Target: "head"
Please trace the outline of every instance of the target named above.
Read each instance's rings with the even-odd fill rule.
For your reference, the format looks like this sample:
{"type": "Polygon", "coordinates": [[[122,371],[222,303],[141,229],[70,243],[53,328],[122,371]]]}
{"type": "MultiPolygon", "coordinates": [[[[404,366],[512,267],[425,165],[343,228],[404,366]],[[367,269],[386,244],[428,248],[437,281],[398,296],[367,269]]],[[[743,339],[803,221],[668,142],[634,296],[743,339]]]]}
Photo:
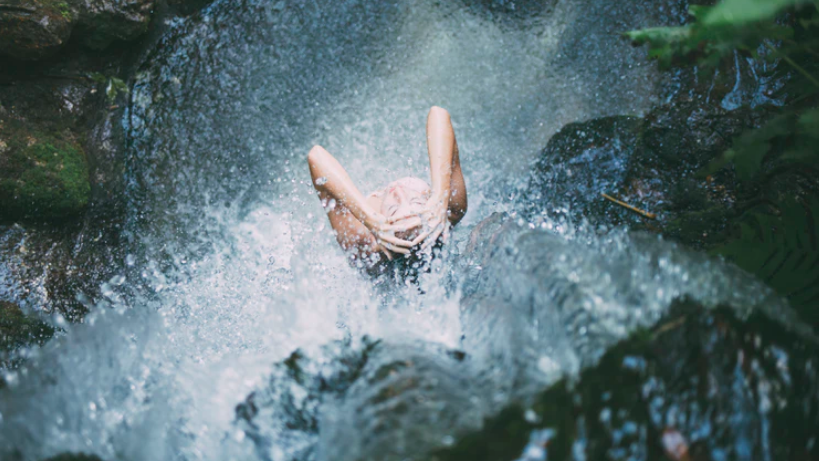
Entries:
{"type": "Polygon", "coordinates": [[[421,211],[429,198],[430,194],[430,186],[424,181],[420,179],[412,177],[407,177],[392,182],[385,187],[383,193],[380,212],[387,217],[407,215],[421,211]]]}
{"type": "MultiPolygon", "coordinates": [[[[430,196],[431,192],[430,186],[424,181],[418,178],[410,177],[406,177],[388,184],[382,192],[382,200],[380,210],[381,214],[389,218],[397,216],[413,215],[422,211],[430,196]]],[[[398,236],[402,238],[408,238],[411,236],[398,236]]]]}

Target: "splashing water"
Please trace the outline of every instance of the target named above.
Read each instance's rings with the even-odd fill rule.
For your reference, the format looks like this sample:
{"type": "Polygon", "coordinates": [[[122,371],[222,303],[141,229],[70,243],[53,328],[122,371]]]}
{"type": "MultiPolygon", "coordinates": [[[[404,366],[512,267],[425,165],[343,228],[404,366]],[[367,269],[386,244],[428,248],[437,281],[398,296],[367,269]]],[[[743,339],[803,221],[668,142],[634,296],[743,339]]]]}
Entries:
{"type": "MultiPolygon", "coordinates": [[[[293,447],[274,443],[265,456],[236,424],[235,407],[266,381],[275,364],[297,348],[313,351],[332,341],[366,337],[435,343],[445,348],[463,348],[485,371],[488,387],[499,386],[512,373],[524,388],[535,388],[592,360],[631,327],[654,321],[675,295],[692,292],[711,304],[731,300],[735,279],[721,266],[659,242],[640,245],[622,233],[604,240],[574,231],[568,224],[545,222],[500,234],[512,259],[482,261],[468,233],[493,212],[516,213],[516,192],[527,179],[527,167],[552,134],[568,122],[615,114],[640,114],[662,97],[662,79],[642,55],[616,36],[622,31],[661,23],[679,15],[673,3],[637,0],[521,2],[525,15],[469,1],[304,2],[247,0],[216,2],[199,17],[175,22],[137,75],[125,124],[129,135],[129,214],[121,275],[108,282],[84,323],[65,327],[64,334],[33,354],[26,367],[8,376],[9,388],[0,395],[0,455],[19,453],[26,459],[38,459],[68,451],[95,453],[106,459],[157,460],[289,459],[293,447]],[[455,266],[455,256],[419,280],[419,285],[381,279],[373,281],[351,268],[336,244],[312,188],[304,158],[312,144],[320,144],[337,156],[365,192],[405,175],[427,176],[424,119],[430,106],[441,105],[452,113],[470,196],[470,212],[454,234],[453,251],[473,254],[455,266]],[[513,299],[533,292],[545,308],[533,318],[525,316],[513,299]],[[549,263],[539,272],[512,254],[525,250],[549,263]],[[537,372],[504,371],[512,356],[537,372]]],[[[516,390],[504,389],[475,418],[493,410],[516,390]]],[[[769,295],[757,288],[746,295],[752,303],[769,295]]],[[[336,437],[357,437],[336,426],[336,437]]],[[[325,443],[321,456],[333,458],[325,443]]]]}

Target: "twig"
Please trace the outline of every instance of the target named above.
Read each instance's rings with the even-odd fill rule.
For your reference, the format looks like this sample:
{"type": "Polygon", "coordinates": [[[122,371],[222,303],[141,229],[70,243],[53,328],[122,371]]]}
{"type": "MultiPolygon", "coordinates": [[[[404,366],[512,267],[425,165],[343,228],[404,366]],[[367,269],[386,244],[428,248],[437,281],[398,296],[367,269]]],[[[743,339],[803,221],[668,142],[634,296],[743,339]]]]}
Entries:
{"type": "Polygon", "coordinates": [[[611,201],[618,205],[622,206],[643,216],[650,219],[656,219],[656,214],[645,211],[641,209],[635,207],[612,197],[605,193],[600,194],[606,199],[611,201]]]}

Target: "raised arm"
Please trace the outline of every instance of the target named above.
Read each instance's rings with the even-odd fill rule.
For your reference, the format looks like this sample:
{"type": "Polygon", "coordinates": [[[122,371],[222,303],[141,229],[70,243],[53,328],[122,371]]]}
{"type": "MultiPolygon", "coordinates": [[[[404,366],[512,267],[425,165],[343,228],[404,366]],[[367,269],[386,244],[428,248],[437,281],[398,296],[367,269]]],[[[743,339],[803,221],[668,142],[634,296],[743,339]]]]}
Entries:
{"type": "Polygon", "coordinates": [[[435,106],[430,109],[427,124],[428,151],[430,164],[432,187],[432,198],[441,202],[448,213],[449,222],[453,225],[457,224],[463,217],[467,210],[467,194],[462,171],[460,165],[458,148],[449,113],[445,109],[435,106]]]}
{"type": "Polygon", "coordinates": [[[308,160],[313,184],[326,211],[339,243],[344,249],[355,251],[360,257],[381,251],[391,260],[391,256],[387,250],[407,254],[412,243],[394,237],[392,226],[387,225],[385,218],[370,206],[340,163],[328,152],[320,146],[314,146],[308,154],[308,160]]]}
{"type": "Polygon", "coordinates": [[[424,231],[411,243],[416,244],[422,243],[422,248],[428,248],[435,244],[441,234],[446,241],[449,227],[458,223],[463,217],[467,210],[467,196],[465,184],[460,164],[458,149],[449,114],[445,109],[435,106],[430,109],[427,124],[427,135],[432,187],[431,195],[420,218],[424,225],[424,231]]]}

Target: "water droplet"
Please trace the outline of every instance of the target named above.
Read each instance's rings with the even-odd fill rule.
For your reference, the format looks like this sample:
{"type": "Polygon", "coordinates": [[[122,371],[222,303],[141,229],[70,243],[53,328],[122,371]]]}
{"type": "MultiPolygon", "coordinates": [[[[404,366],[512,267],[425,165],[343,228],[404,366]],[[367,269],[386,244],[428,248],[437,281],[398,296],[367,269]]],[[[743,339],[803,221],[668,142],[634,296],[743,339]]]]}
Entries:
{"type": "Polygon", "coordinates": [[[327,183],[328,179],[329,178],[324,177],[320,177],[315,180],[315,184],[318,186],[322,186],[327,183]]]}
{"type": "Polygon", "coordinates": [[[136,260],[135,256],[131,254],[128,254],[125,259],[125,262],[127,266],[132,266],[135,264],[136,260]]]}

